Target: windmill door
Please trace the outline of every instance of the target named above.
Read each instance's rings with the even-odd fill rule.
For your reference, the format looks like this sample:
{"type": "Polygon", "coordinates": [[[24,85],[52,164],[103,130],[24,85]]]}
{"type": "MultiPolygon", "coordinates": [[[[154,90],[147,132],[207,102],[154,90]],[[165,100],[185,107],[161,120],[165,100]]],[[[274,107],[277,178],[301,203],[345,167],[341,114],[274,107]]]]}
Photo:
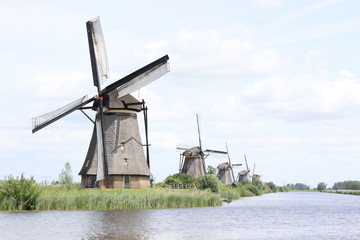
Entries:
{"type": "Polygon", "coordinates": [[[130,176],[129,175],[125,175],[124,183],[124,187],[125,189],[129,189],[130,187],[130,176]]]}

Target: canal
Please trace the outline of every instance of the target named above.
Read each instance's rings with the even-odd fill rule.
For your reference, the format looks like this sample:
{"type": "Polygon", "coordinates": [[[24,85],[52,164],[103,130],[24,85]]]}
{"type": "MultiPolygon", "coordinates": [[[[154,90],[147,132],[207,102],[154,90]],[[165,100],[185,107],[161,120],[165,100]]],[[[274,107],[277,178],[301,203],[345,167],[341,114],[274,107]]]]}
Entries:
{"type": "Polygon", "coordinates": [[[0,239],[10,240],[15,239],[132,239],[223,239],[318,239],[360,239],[360,196],[347,195],[313,192],[289,192],[285,193],[275,193],[254,197],[240,199],[229,204],[225,203],[222,207],[214,207],[183,209],[137,210],[115,211],[46,211],[40,212],[0,213],[0,239]]]}

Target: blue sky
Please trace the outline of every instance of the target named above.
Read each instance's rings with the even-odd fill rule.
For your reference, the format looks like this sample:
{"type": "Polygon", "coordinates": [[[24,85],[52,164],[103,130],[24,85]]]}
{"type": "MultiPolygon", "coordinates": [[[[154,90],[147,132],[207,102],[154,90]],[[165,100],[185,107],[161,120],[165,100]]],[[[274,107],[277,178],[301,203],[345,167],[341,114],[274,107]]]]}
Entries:
{"type": "MultiPolygon", "coordinates": [[[[58,108],[86,94],[95,92],[92,81],[85,22],[100,15],[108,54],[111,80],[116,80],[166,54],[170,57],[170,72],[139,92],[134,93],[135,97],[144,98],[148,105],[151,149],[151,170],[157,182],[178,171],[179,154],[175,146],[197,146],[196,113],[200,113],[203,148],[225,150],[225,142],[228,143],[231,158],[234,163],[243,163],[246,154],[251,169],[256,162],[256,171],[264,181],[273,181],[278,185],[301,182],[315,187],[321,180],[331,186],[335,182],[347,180],[359,180],[360,161],[360,85],[359,80],[360,2],[347,0],[293,1],[271,0],[241,1],[102,1],[1,1],[0,18],[1,39],[0,70],[2,100],[0,104],[2,111],[0,123],[0,178],[9,175],[33,176],[39,181],[56,179],[66,162],[70,161],[76,181],[80,180],[77,174],[83,164],[92,132],[92,123],[78,111],[31,135],[31,118],[58,108]]],[[[206,164],[215,166],[227,159],[209,155],[206,164]]]]}

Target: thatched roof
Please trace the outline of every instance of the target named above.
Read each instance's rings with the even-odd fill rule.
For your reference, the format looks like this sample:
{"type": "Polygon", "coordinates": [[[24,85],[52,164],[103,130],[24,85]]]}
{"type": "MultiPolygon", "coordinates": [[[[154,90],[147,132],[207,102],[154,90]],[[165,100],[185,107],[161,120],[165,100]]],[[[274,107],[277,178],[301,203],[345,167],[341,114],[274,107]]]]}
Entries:
{"type": "Polygon", "coordinates": [[[125,109],[128,108],[133,109],[137,111],[140,111],[142,107],[142,105],[137,105],[125,106],[124,103],[127,104],[132,103],[136,103],[140,102],[139,100],[132,96],[133,95],[128,94],[120,98],[121,99],[117,98],[117,91],[113,91],[109,93],[110,101],[110,108],[121,108],[125,109]]]}
{"type": "Polygon", "coordinates": [[[225,170],[230,170],[231,169],[231,165],[227,162],[225,162],[221,164],[216,167],[220,170],[227,171],[225,170]]]}
{"type": "Polygon", "coordinates": [[[187,157],[190,156],[197,156],[201,155],[201,151],[200,147],[195,147],[188,149],[183,152],[183,156],[187,157]]]}

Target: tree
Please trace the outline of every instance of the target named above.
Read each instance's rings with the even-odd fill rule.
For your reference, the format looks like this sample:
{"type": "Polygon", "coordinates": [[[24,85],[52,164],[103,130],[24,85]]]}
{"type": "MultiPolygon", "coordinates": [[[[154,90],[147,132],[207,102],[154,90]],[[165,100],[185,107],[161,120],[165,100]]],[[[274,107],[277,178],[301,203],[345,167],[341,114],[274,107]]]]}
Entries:
{"type": "Polygon", "coordinates": [[[335,183],[333,187],[331,188],[334,190],[360,190],[360,181],[346,181],[342,182],[339,182],[335,183]]]}
{"type": "Polygon", "coordinates": [[[293,190],[299,191],[310,190],[310,186],[307,185],[302,183],[296,183],[295,185],[293,184],[289,184],[287,185],[288,189],[293,190]]]}
{"type": "Polygon", "coordinates": [[[326,184],[324,182],[320,182],[317,186],[317,190],[321,192],[325,190],[326,188],[326,184]]]}
{"type": "Polygon", "coordinates": [[[69,188],[72,183],[73,179],[71,167],[69,162],[66,162],[65,166],[64,167],[59,175],[59,182],[69,188]]]}
{"type": "Polygon", "coordinates": [[[216,171],[216,167],[215,169],[214,167],[209,165],[207,168],[207,173],[211,175],[216,175],[217,169],[216,171]]]}

